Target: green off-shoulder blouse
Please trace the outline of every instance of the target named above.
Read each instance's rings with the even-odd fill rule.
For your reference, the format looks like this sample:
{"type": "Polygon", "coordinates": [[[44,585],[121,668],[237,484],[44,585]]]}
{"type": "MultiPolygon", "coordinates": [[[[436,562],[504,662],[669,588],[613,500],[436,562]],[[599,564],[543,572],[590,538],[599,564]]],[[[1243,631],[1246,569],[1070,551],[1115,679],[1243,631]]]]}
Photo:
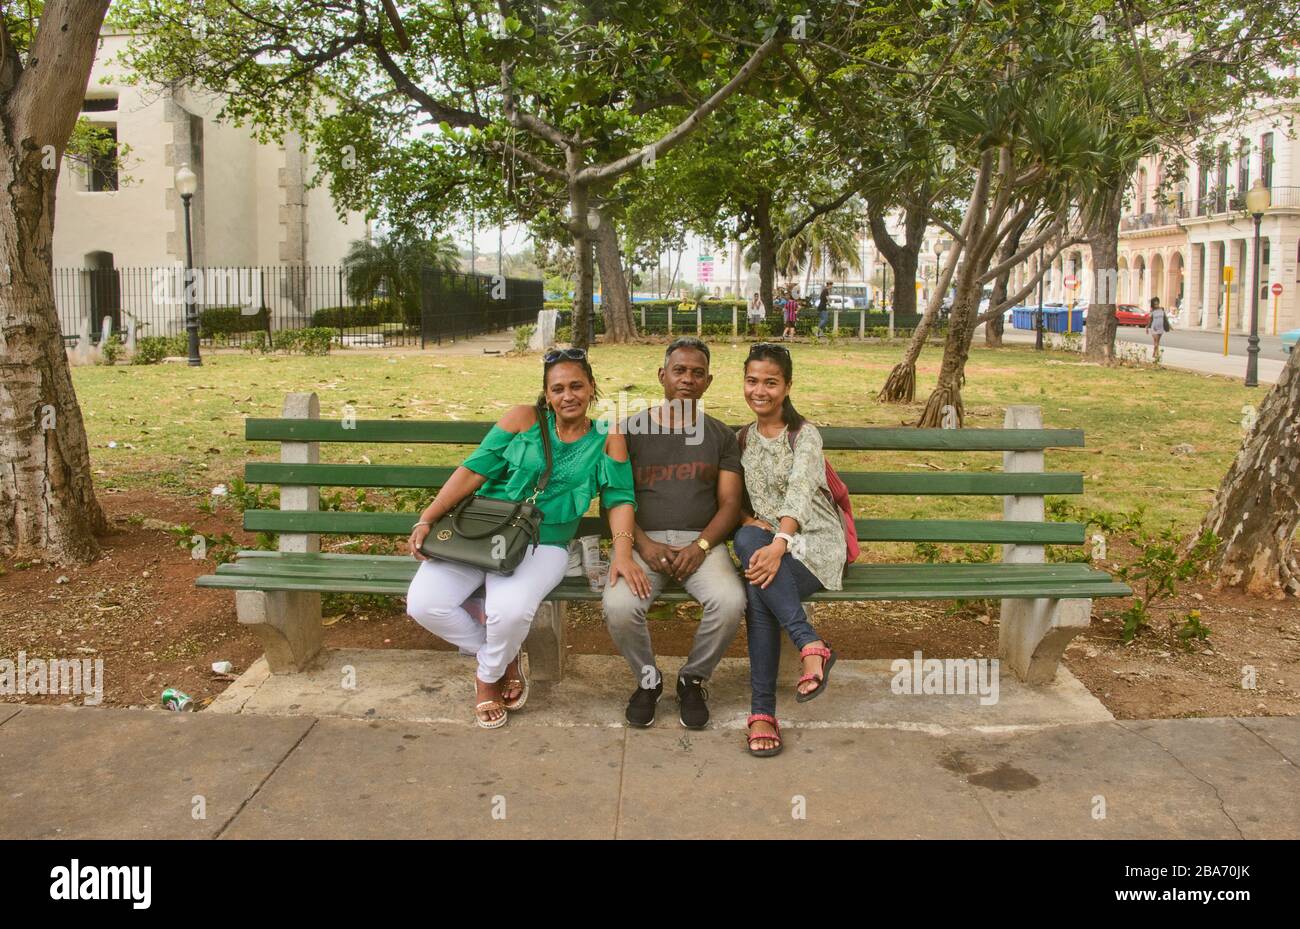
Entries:
{"type": "MultiPolygon", "coordinates": [[[[543,514],[540,536],[541,544],[567,545],[576,533],[579,523],[598,493],[606,509],[627,503],[636,506],[631,461],[619,462],[605,453],[606,433],[593,423],[584,436],[572,442],[561,442],[555,430],[553,411],[548,411],[546,422],[552,447],[553,469],[547,486],[536,502],[543,514]]],[[[539,422],[515,434],[494,425],[477,449],[463,463],[464,467],[488,479],[477,493],[496,499],[519,501],[530,497],[545,466],[539,422]]]]}

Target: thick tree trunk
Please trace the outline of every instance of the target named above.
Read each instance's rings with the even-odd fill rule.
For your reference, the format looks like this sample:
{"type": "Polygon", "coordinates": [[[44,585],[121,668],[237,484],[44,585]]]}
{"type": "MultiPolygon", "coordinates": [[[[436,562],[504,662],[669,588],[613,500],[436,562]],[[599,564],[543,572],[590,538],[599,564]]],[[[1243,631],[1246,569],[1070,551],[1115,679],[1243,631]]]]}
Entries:
{"type": "Polygon", "coordinates": [[[1123,186],[1110,195],[1100,218],[1087,234],[1094,276],[1092,296],[1088,309],[1085,331],[1084,357],[1089,360],[1108,363],[1114,360],[1117,328],[1116,309],[1118,278],[1118,234],[1123,202],[1123,186]]]}
{"type": "Polygon", "coordinates": [[[596,232],[596,260],[599,267],[602,285],[601,298],[601,310],[604,321],[604,341],[608,343],[625,343],[634,339],[637,334],[628,287],[622,264],[617,231],[612,220],[602,213],[596,232]]]}
{"type": "Polygon", "coordinates": [[[14,558],[38,556],[63,561],[89,561],[100,551],[93,535],[108,528],[93,489],[87,440],[66,357],[53,298],[52,245],[56,187],[60,162],[79,110],[108,0],[51,0],[45,6],[25,63],[21,63],[5,32],[0,55],[0,225],[0,550],[14,558]]]}
{"type": "Polygon", "coordinates": [[[1265,397],[1253,429],[1236,456],[1199,531],[1213,533],[1222,540],[1212,564],[1220,584],[1244,588],[1247,593],[1278,598],[1288,592],[1300,597],[1300,567],[1297,563],[1295,535],[1300,521],[1300,351],[1293,351],[1277,383],[1265,397]]]}
{"type": "Polygon", "coordinates": [[[590,332],[594,309],[594,267],[591,241],[582,234],[575,234],[574,241],[576,264],[576,275],[572,317],[571,343],[574,347],[585,348],[590,347],[590,332]]]}
{"type": "MultiPolygon", "coordinates": [[[[918,207],[911,207],[904,214],[904,242],[900,245],[889,235],[881,210],[869,210],[868,222],[873,241],[880,253],[889,264],[894,274],[892,298],[895,316],[915,314],[917,310],[917,273],[925,226],[928,219],[928,210],[918,207]]],[[[927,202],[927,194],[923,189],[920,194],[922,201],[927,202]]]]}
{"type": "Polygon", "coordinates": [[[937,313],[938,302],[931,301],[913,333],[903,358],[891,371],[877,398],[880,402],[909,403],[913,401],[915,396],[915,379],[916,363],[929,335],[933,320],[937,313]]]}

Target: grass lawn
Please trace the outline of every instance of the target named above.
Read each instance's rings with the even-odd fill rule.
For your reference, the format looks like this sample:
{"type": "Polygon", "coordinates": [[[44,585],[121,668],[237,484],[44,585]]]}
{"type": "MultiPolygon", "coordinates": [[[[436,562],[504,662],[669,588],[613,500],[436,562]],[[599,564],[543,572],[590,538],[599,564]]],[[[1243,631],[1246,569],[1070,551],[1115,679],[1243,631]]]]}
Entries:
{"type": "MultiPolygon", "coordinates": [[[[319,395],[322,417],[343,417],[345,404],[354,406],[357,418],[493,420],[510,404],[533,401],[539,388],[540,364],[536,357],[451,355],[442,352],[337,350],[327,357],[208,354],[201,369],[177,364],[74,368],[74,382],[86,419],[97,483],[102,487],[141,488],[198,496],[240,474],[245,459],[274,460],[276,444],[243,441],[243,418],[278,416],[285,393],[311,389],[319,395]]],[[[1088,447],[1048,451],[1047,468],[1084,473],[1085,495],[1072,501],[1094,511],[1123,512],[1145,506],[1154,526],[1170,522],[1184,532],[1196,527],[1241,441],[1242,405],[1260,403],[1266,388],[1250,390],[1225,379],[1150,367],[1106,368],[1082,363],[1078,355],[1011,346],[996,350],[973,349],[964,396],[969,427],[1000,427],[1007,404],[1040,404],[1047,427],[1084,429],[1088,447]],[[1173,454],[1181,443],[1193,446],[1192,454],[1173,454]]],[[[936,377],[941,348],[928,347],[918,368],[918,404],[880,405],[873,396],[902,352],[902,344],[794,345],[796,405],[817,424],[894,425],[914,421],[936,377]]],[[[598,346],[592,359],[602,393],[651,400],[661,396],[655,374],[662,357],[657,346],[598,346]]],[[[834,453],[832,459],[841,470],[1000,470],[1001,453],[928,453],[834,453]]],[[[877,497],[855,501],[857,516],[950,517],[1000,515],[1001,499],[984,497],[950,499],[877,497]]],[[[714,383],[705,398],[710,413],[728,422],[743,422],[748,412],[741,394],[741,364],[748,346],[721,341],[713,346],[714,383]]],[[[445,464],[457,462],[469,449],[321,445],[321,460],[445,464]]]]}

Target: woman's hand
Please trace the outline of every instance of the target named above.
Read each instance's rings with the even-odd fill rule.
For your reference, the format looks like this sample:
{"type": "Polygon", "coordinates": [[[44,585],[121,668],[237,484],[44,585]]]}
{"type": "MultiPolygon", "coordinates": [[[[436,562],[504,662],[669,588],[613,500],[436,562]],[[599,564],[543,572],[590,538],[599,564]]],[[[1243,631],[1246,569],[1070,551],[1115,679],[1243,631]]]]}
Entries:
{"type": "Polygon", "coordinates": [[[408,540],[411,550],[412,555],[419,560],[430,560],[420,550],[421,545],[431,530],[431,525],[422,522],[416,524],[413,528],[408,540]]]}
{"type": "Polygon", "coordinates": [[[630,555],[621,555],[615,554],[612,559],[608,579],[608,586],[614,586],[618,578],[622,577],[626,580],[634,594],[640,599],[647,599],[650,594],[650,585],[644,571],[630,555]]]}
{"type": "Polygon", "coordinates": [[[783,540],[774,540],[774,542],[756,551],[751,557],[744,574],[748,581],[761,589],[766,589],[775,577],[780,566],[782,558],[785,553],[785,545],[783,540]]]}

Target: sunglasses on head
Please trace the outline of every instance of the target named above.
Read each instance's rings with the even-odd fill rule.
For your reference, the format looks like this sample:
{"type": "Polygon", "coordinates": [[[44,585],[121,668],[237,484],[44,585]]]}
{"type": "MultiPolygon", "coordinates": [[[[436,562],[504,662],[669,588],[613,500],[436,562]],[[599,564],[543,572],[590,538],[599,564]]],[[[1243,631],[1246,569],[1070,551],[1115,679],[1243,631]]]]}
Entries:
{"type": "Polygon", "coordinates": [[[582,361],[586,360],[587,356],[587,350],[579,348],[568,348],[566,349],[552,349],[545,353],[543,357],[544,364],[549,365],[557,363],[561,360],[582,361]]]}

